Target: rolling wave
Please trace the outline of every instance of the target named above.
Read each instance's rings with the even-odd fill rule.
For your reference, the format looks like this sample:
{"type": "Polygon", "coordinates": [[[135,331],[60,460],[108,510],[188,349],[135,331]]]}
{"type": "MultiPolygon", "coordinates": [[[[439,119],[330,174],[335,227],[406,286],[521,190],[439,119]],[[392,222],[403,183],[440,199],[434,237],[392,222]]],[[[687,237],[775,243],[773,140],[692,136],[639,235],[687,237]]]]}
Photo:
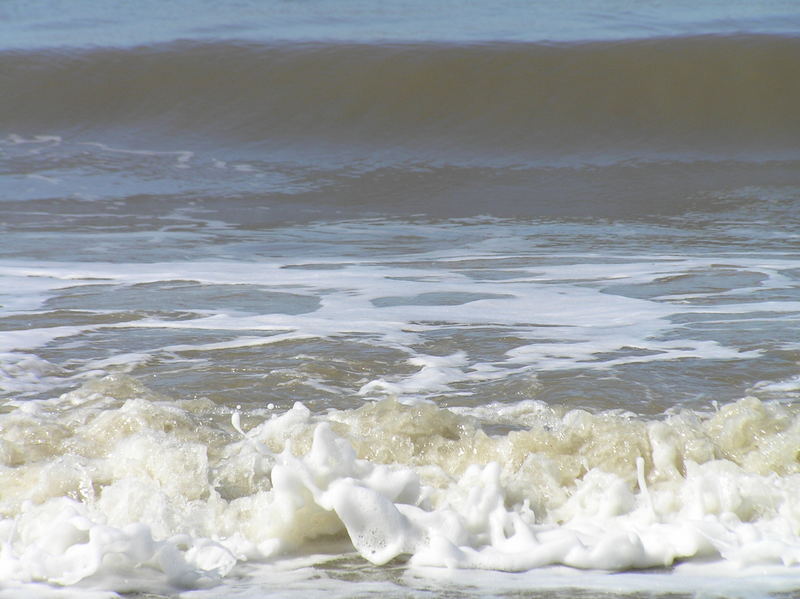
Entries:
{"type": "Polygon", "coordinates": [[[443,155],[511,156],[520,158],[608,156],[612,161],[648,158],[796,159],[800,148],[800,38],[768,36],[697,37],[571,44],[504,43],[461,45],[437,44],[275,44],[183,42],[125,49],[56,50],[0,53],[0,127],[8,133],[71,132],[77,134],[112,128],[134,129],[138,135],[175,136],[266,148],[300,148],[312,145],[443,155]]]}

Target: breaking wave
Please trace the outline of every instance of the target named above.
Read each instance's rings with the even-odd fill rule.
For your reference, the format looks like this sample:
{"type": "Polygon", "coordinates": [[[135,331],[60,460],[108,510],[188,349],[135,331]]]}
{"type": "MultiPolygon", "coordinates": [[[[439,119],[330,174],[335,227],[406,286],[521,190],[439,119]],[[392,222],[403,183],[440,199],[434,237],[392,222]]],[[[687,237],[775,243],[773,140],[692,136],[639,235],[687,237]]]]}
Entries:
{"type": "Polygon", "coordinates": [[[706,569],[785,567],[800,564],[800,516],[796,499],[800,490],[800,416],[795,408],[747,398],[708,412],[680,410],[654,420],[616,411],[595,413],[532,402],[488,406],[455,412],[428,404],[405,405],[391,399],[357,408],[314,415],[300,403],[288,410],[225,411],[206,399],[176,400],[155,394],[132,378],[116,375],[89,383],[54,400],[23,402],[0,417],[4,432],[1,446],[0,569],[4,581],[90,584],[113,575],[119,590],[151,588],[158,584],[192,588],[213,584],[240,564],[318,553],[322,543],[381,565],[401,556],[413,566],[521,571],[560,564],[579,569],[623,570],[701,565],[706,569]]]}

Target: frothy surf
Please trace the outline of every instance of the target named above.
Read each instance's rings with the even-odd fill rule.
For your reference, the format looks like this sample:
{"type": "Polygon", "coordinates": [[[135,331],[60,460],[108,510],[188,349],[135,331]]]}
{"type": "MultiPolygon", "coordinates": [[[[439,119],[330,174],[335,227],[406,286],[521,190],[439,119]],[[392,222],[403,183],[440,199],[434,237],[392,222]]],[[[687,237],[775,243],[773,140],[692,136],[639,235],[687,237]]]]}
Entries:
{"type": "Polygon", "coordinates": [[[791,573],[800,560],[800,513],[795,499],[800,491],[800,415],[795,407],[748,398],[707,411],[677,410],[655,419],[614,411],[595,413],[529,401],[453,412],[426,402],[405,405],[389,399],[356,409],[314,414],[300,403],[288,410],[227,411],[206,400],[177,400],[157,395],[130,377],[119,375],[92,381],[56,399],[20,402],[2,413],[0,567],[5,582],[111,587],[116,591],[196,588],[215,584],[245,565],[306,555],[321,563],[332,558],[323,548],[346,546],[374,565],[402,559],[407,569],[444,568],[486,569],[516,572],[561,565],[580,570],[690,569],[697,564],[723,571],[791,573]]]}

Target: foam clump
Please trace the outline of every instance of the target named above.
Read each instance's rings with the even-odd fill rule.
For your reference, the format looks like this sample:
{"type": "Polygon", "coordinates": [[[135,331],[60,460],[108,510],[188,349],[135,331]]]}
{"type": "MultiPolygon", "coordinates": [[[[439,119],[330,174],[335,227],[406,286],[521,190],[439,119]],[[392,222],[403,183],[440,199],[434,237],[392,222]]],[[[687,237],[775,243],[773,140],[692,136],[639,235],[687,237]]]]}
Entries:
{"type": "Polygon", "coordinates": [[[0,529],[4,542],[0,557],[0,575],[3,581],[44,581],[59,585],[71,585],[96,576],[107,580],[110,574],[118,581],[113,586],[124,588],[126,579],[145,580],[157,571],[167,584],[177,587],[196,587],[211,583],[231,570],[237,560],[222,546],[204,539],[178,537],[155,541],[147,524],[134,523],[121,527],[105,525],[83,504],[67,498],[60,498],[38,505],[27,504],[12,524],[8,519],[0,523],[0,529]]]}
{"type": "MultiPolygon", "coordinates": [[[[459,414],[428,404],[404,405],[391,399],[348,411],[314,414],[299,403],[287,411],[271,410],[266,418],[249,417],[246,431],[237,412],[220,421],[218,408],[200,403],[185,404],[143,391],[130,381],[99,381],[54,400],[0,414],[7,431],[0,474],[0,585],[40,582],[139,591],[155,588],[195,588],[215,583],[245,561],[271,561],[286,555],[310,554],[324,541],[379,565],[405,555],[411,567],[450,567],[522,571],[554,565],[583,569],[618,571],[712,561],[748,566],[800,567],[800,475],[796,448],[800,446],[800,416],[789,407],[746,399],[709,413],[683,411],[650,421],[630,414],[585,412],[535,404],[516,405],[513,417],[525,424],[501,434],[486,434],[492,411],[459,414]]],[[[498,408],[497,421],[511,417],[498,408]]]]}

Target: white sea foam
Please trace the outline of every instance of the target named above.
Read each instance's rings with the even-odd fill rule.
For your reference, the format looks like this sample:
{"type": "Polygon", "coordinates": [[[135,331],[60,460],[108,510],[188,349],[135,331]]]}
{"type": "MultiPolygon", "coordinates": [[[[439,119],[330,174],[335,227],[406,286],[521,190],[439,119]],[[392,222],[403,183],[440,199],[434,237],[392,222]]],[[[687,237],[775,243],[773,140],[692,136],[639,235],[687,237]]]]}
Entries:
{"type": "Polygon", "coordinates": [[[38,391],[51,388],[57,384],[58,377],[63,376],[63,370],[57,366],[34,355],[20,352],[2,352],[0,356],[0,391],[16,396],[33,391],[38,391]]]}
{"type": "MultiPolygon", "coordinates": [[[[0,267],[4,309],[0,345],[0,389],[7,398],[0,421],[0,594],[78,592],[179,592],[233,580],[266,580],[263,595],[280,594],[280,580],[291,580],[294,593],[336,595],[342,589],[323,572],[333,558],[400,571],[393,582],[358,582],[356,589],[392,594],[435,592],[437,581],[470,581],[512,594],[517,588],[558,589],[576,585],[608,592],[705,589],[784,590],[800,589],[799,416],[789,400],[796,394],[796,373],[783,366],[772,380],[742,382],[767,403],[754,398],[648,417],[634,414],[639,404],[608,398],[613,410],[592,412],[535,401],[546,377],[614,373],[625,366],[759,361],[779,351],[785,363],[798,342],[782,329],[796,322],[800,306],[793,293],[798,262],[793,256],[562,253],[554,257],[525,250],[526,236],[479,235],[469,249],[445,247],[464,232],[434,227],[449,242],[414,254],[356,252],[346,257],[331,240],[361,235],[366,246],[388,233],[360,223],[338,223],[287,233],[273,247],[294,249],[227,261],[122,262],[32,262],[5,260],[0,267]],[[259,382],[242,408],[203,399],[218,384],[222,393],[250,368],[259,382]],[[312,391],[307,405],[278,398],[273,391],[296,394],[298,381],[312,391]],[[143,373],[172,399],[118,373],[143,373]],[[205,378],[198,388],[180,387],[195,368],[205,378]],[[771,326],[772,340],[737,332],[771,326]],[[327,395],[343,403],[312,403],[327,395]],[[515,572],[491,577],[468,572],[515,572]],[[490,401],[480,393],[497,384],[490,401]],[[273,351],[277,366],[263,366],[273,351]],[[356,349],[367,358],[349,360],[356,349]]],[[[403,234],[432,236],[431,225],[409,225],[403,234]]],[[[147,233],[157,243],[168,234],[147,233]]]]}
{"type": "MultiPolygon", "coordinates": [[[[273,563],[291,555],[314,554],[321,541],[379,565],[407,555],[411,574],[433,567],[525,572],[559,565],[582,570],[625,571],[677,567],[682,579],[666,578],[671,589],[698,575],[690,566],[700,562],[718,578],[770,572],[783,588],[800,588],[800,470],[796,455],[800,440],[800,416],[794,408],[747,399],[704,413],[686,410],[656,421],[615,413],[594,414],[528,402],[498,409],[492,420],[512,420],[518,426],[512,432],[490,437],[481,428],[481,415],[494,412],[489,406],[459,415],[429,404],[404,405],[390,400],[317,416],[300,404],[285,412],[227,425],[213,416],[219,410],[206,400],[176,401],[153,393],[132,379],[121,375],[91,382],[57,400],[26,402],[3,414],[0,479],[0,578],[6,586],[39,582],[111,590],[190,588],[212,585],[246,562],[273,563]]],[[[557,586],[558,577],[545,572],[543,587],[557,586]]]]}
{"type": "MultiPolygon", "coordinates": [[[[418,395],[452,389],[460,382],[491,379],[497,373],[556,371],[575,368],[608,369],[632,364],[693,359],[714,360],[748,360],[764,355],[762,347],[752,344],[740,346],[732,336],[724,340],[692,335],[679,319],[704,318],[709,326],[735,318],[739,324],[765,318],[792,322],[800,311],[800,302],[780,298],[781,290],[793,287],[793,279],[782,274],[797,267],[797,261],[727,256],[724,269],[717,264],[719,257],[628,256],[624,261],[590,255],[561,256],[572,264],[524,266],[524,255],[458,255],[445,249],[402,260],[390,257],[386,261],[326,259],[314,263],[290,258],[255,262],[126,263],[6,263],[0,273],[14,293],[4,298],[10,313],[31,314],[49,301],[98,284],[114,290],[134,290],[143,285],[169,285],[176,281],[193,282],[198,286],[251,285],[269,291],[299,295],[317,303],[300,313],[276,311],[234,310],[221,303],[213,311],[201,305],[179,318],[147,313],[125,320],[72,327],[31,327],[0,332],[0,346],[7,351],[27,351],[65,338],[78,339],[92,331],[139,328],[164,331],[165,344],[153,347],[146,353],[156,356],[177,352],[208,353],[290,340],[350,338],[401,351],[417,366],[431,357],[416,347],[430,335],[456,327],[496,327],[513,340],[504,354],[489,361],[477,359],[468,351],[459,364],[427,364],[411,376],[390,374],[364,381],[354,390],[369,395],[409,393],[418,395]],[[730,279],[732,272],[758,273],[759,287],[737,285],[701,293],[663,293],[688,276],[714,277],[719,270],[730,279]],[[171,344],[167,332],[192,330],[234,334],[223,341],[171,344]],[[472,277],[469,265],[475,263],[499,277],[472,277]],[[503,265],[522,261],[510,270],[503,265]]],[[[112,313],[106,303],[84,303],[81,308],[96,314],[112,313]]],[[[795,346],[788,338],[780,344],[785,350],[795,346]]]]}
{"type": "Polygon", "coordinates": [[[81,145],[92,146],[97,148],[105,152],[124,154],[147,157],[162,157],[167,156],[176,158],[176,168],[188,168],[189,163],[194,156],[194,152],[190,151],[164,151],[144,150],[120,148],[112,147],[102,143],[96,142],[81,142],[81,145]]]}
{"type": "Polygon", "coordinates": [[[55,135],[38,135],[29,138],[16,134],[10,134],[2,141],[6,143],[15,145],[24,144],[52,144],[56,145],[62,143],[62,137],[55,135]]]}

